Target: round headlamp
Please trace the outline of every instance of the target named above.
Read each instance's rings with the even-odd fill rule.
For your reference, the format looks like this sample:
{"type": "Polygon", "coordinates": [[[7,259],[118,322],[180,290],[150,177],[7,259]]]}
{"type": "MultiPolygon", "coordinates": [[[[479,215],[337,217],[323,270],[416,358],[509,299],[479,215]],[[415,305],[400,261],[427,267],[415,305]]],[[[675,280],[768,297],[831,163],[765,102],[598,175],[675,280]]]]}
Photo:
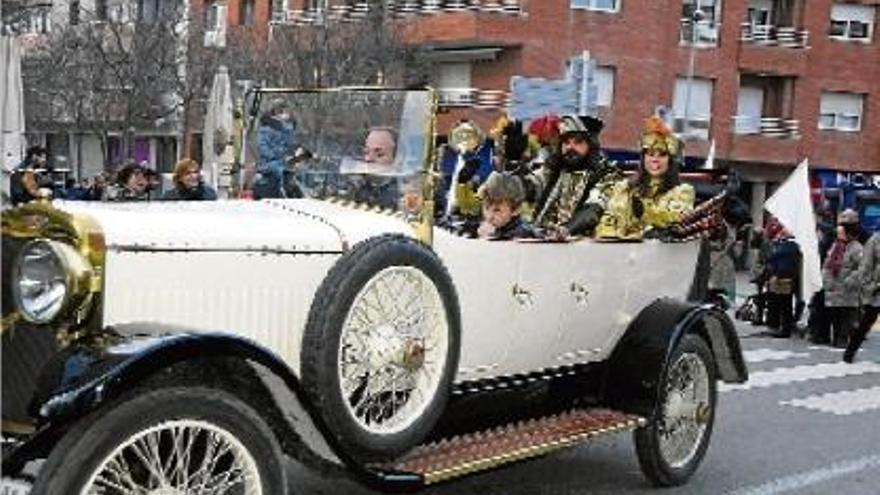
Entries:
{"type": "Polygon", "coordinates": [[[15,305],[24,319],[33,323],[42,324],[50,322],[87,292],[88,283],[91,276],[91,268],[86,260],[70,245],[56,241],[40,239],[27,243],[20,252],[12,268],[12,288],[15,305]]]}

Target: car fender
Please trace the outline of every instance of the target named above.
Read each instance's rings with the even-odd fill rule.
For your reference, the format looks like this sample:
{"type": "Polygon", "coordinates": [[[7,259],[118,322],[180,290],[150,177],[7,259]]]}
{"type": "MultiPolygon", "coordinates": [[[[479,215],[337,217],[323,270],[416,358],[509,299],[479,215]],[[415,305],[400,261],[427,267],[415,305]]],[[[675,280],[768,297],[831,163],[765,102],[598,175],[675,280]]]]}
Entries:
{"type": "Polygon", "coordinates": [[[709,305],[697,305],[663,297],[655,301],[640,312],[630,325],[609,359],[605,371],[602,387],[602,401],[611,407],[636,414],[648,416],[653,412],[659,392],[662,376],[669,358],[683,336],[689,333],[696,333],[705,338],[714,355],[719,378],[727,383],[741,383],[747,381],[748,373],[734,325],[726,314],[709,305]]]}
{"type": "MultiPolygon", "coordinates": [[[[420,477],[403,473],[380,471],[360,465],[339,449],[302,389],[299,379],[277,355],[256,343],[238,336],[222,333],[194,333],[178,327],[138,323],[117,326],[113,329],[116,334],[129,335],[106,346],[86,345],[73,346],[57,356],[41,378],[41,387],[32,406],[41,425],[34,437],[11,456],[4,459],[4,470],[15,467],[54,444],[70,424],[92,412],[181,364],[202,362],[206,359],[233,358],[236,362],[245,363],[254,371],[246,374],[260,381],[249,385],[268,391],[277,412],[267,420],[285,451],[310,467],[326,471],[353,473],[361,482],[379,488],[398,491],[423,485],[420,477]]],[[[272,413],[256,408],[264,417],[272,413]]]]}

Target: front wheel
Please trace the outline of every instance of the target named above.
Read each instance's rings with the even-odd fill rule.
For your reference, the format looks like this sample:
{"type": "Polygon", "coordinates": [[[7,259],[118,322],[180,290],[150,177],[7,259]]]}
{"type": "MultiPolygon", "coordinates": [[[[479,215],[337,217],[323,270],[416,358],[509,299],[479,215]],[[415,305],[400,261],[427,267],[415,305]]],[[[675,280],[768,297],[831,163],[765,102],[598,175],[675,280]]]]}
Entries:
{"type": "Polygon", "coordinates": [[[658,401],[649,424],[635,431],[635,445],[640,467],[647,478],[656,486],[677,486],[686,482],[694,473],[704,457],[709,444],[713,427],[717,391],[716,368],[714,358],[704,339],[697,335],[686,334],[668,360],[661,378],[658,401]]]}
{"type": "Polygon", "coordinates": [[[233,395],[220,390],[201,388],[168,388],[150,391],[119,403],[107,411],[100,410],[78,421],[53,450],[39,474],[33,492],[47,495],[138,494],[173,494],[182,493],[252,495],[286,494],[282,454],[272,431],[256,412],[233,395]]]}

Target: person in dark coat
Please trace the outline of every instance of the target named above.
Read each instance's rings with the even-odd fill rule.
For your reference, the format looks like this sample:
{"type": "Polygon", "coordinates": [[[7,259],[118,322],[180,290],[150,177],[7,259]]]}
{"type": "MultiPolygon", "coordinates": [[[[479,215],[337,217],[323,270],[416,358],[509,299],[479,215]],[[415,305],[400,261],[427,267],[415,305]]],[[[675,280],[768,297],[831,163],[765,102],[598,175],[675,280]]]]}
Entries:
{"type": "Polygon", "coordinates": [[[185,158],[177,162],[173,175],[173,181],[174,187],[164,193],[161,200],[192,201],[217,200],[217,195],[214,189],[204,183],[201,174],[201,168],[198,162],[189,158],[185,158]]]}
{"type": "Polygon", "coordinates": [[[253,194],[255,199],[285,197],[284,182],[284,176],[288,160],[294,151],[294,142],[295,124],[289,112],[289,108],[286,101],[281,97],[273,99],[270,104],[269,109],[260,119],[259,127],[257,133],[259,158],[256,164],[256,171],[257,175],[253,187],[253,194]]]}
{"type": "Polygon", "coordinates": [[[33,146],[27,149],[25,158],[13,171],[10,182],[10,198],[13,205],[28,202],[42,197],[40,189],[47,188],[51,189],[51,179],[46,172],[48,165],[47,153],[46,149],[40,146],[33,146]]]}
{"type": "Polygon", "coordinates": [[[114,195],[107,199],[114,201],[145,201],[149,200],[148,181],[143,167],[133,161],[129,161],[117,172],[116,183],[117,188],[114,195]]]}
{"type": "Polygon", "coordinates": [[[786,229],[781,228],[772,243],[767,261],[767,326],[773,331],[772,336],[783,338],[790,337],[795,325],[794,312],[794,300],[799,287],[799,282],[801,263],[801,253],[791,234],[786,229]]]}

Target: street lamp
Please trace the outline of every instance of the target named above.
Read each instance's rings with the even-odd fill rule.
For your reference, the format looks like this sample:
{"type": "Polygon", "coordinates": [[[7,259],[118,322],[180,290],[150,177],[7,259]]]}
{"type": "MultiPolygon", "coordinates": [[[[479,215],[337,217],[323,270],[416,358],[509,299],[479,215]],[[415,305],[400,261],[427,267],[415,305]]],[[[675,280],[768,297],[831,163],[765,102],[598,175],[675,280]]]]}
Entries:
{"type": "Polygon", "coordinates": [[[699,0],[695,0],[695,7],[689,19],[691,23],[691,36],[689,54],[689,62],[686,85],[684,115],[683,138],[687,139],[691,136],[690,121],[690,103],[695,67],[696,46],[698,39],[698,31],[699,23],[705,19],[705,15],[700,8],[699,0]]]}

